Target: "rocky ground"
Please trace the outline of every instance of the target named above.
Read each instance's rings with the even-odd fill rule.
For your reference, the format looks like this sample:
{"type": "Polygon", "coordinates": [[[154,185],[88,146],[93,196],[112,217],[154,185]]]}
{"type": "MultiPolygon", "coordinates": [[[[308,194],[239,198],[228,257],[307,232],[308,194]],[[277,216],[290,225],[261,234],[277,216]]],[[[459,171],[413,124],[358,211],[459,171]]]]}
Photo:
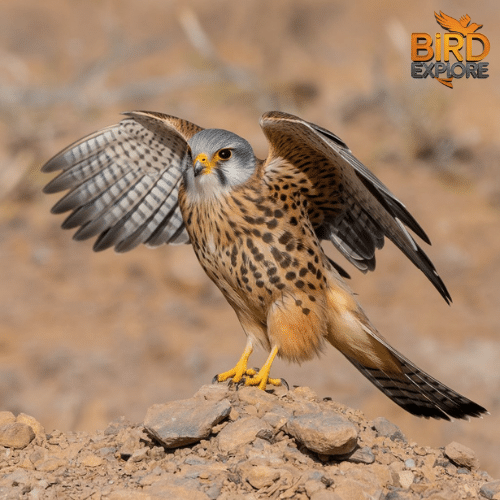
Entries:
{"type": "Polygon", "coordinates": [[[151,406],[143,423],[133,424],[122,418],[114,421],[104,430],[91,433],[54,431],[47,433],[35,419],[24,414],[0,412],[0,499],[112,499],[116,500],[177,498],[189,500],[259,498],[314,500],[404,500],[417,499],[450,500],[486,498],[500,500],[500,483],[481,470],[474,451],[454,441],[442,449],[423,447],[408,441],[398,427],[384,418],[368,421],[360,412],[326,399],[321,400],[310,388],[298,387],[290,391],[279,387],[271,393],[245,387],[239,389],[225,385],[204,386],[190,399],[151,406]]]}

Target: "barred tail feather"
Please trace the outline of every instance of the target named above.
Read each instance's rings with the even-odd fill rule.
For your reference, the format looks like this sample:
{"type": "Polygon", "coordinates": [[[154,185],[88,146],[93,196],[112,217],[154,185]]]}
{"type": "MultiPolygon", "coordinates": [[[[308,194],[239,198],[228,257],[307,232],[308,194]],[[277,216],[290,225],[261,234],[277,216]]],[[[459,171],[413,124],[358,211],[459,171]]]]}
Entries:
{"type": "Polygon", "coordinates": [[[400,364],[402,373],[391,373],[375,368],[364,366],[354,358],[344,354],[347,358],[361,373],[394,402],[413,415],[421,417],[450,420],[450,417],[457,419],[468,419],[468,417],[479,417],[483,414],[488,413],[486,409],[454,391],[420,369],[384,341],[384,344],[400,364]]]}

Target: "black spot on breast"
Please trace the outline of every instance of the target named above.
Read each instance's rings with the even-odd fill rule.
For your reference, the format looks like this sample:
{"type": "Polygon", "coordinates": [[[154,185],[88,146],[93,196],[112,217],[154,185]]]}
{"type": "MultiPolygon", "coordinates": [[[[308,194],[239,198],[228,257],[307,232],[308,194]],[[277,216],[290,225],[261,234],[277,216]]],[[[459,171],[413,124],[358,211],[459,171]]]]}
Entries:
{"type": "Polygon", "coordinates": [[[296,277],[296,273],[291,271],[287,273],[286,272],[285,278],[288,280],[294,280],[296,277]]]}
{"type": "Polygon", "coordinates": [[[256,286],[260,288],[262,288],[264,285],[264,281],[260,280],[257,280],[256,282],[256,286]]]}
{"type": "Polygon", "coordinates": [[[277,219],[273,219],[266,223],[267,228],[271,230],[276,228],[278,224],[278,223],[277,219]]]}
{"type": "Polygon", "coordinates": [[[305,283],[301,280],[299,280],[295,282],[295,286],[298,288],[303,288],[305,283]]]}
{"type": "Polygon", "coordinates": [[[303,307],[302,312],[304,315],[308,315],[310,313],[310,309],[306,308],[304,308],[303,307]]]}
{"type": "Polygon", "coordinates": [[[280,242],[278,243],[285,245],[290,242],[290,241],[293,237],[293,236],[289,231],[285,231],[280,237],[278,241],[280,242]]]}
{"type": "Polygon", "coordinates": [[[274,239],[272,234],[270,233],[264,233],[263,237],[262,235],[262,239],[265,243],[269,243],[273,242],[274,239]]]}
{"type": "Polygon", "coordinates": [[[301,268],[299,272],[299,276],[302,277],[304,277],[308,272],[309,271],[305,268],[301,268]]]}

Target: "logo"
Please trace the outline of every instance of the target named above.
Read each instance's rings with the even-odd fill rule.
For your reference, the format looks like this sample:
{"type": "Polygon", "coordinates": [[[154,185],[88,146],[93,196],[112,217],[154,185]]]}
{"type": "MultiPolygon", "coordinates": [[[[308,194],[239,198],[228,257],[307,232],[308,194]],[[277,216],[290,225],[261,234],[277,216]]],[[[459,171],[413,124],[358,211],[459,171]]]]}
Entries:
{"type": "Polygon", "coordinates": [[[437,23],[449,33],[435,33],[435,41],[428,33],[411,33],[411,76],[416,79],[431,77],[449,88],[453,88],[453,80],[463,78],[483,79],[489,77],[488,70],[488,62],[483,61],[490,51],[490,42],[486,36],[478,32],[484,25],[472,23],[469,15],[463,16],[458,20],[441,12],[438,14],[434,13],[437,23]],[[452,55],[455,62],[450,61],[450,55],[452,55]],[[436,62],[431,62],[434,57],[436,62]],[[477,53],[479,48],[481,52],[477,53]]]}

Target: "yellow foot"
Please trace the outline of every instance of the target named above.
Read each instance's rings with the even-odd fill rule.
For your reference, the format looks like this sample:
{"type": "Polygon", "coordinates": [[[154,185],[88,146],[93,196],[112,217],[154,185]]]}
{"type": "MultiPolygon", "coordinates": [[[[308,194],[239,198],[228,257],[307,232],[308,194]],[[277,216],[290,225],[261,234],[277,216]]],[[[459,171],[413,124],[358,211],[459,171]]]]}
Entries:
{"type": "Polygon", "coordinates": [[[248,342],[242,355],[240,359],[237,363],[235,367],[214,377],[214,382],[223,382],[229,379],[231,379],[233,383],[240,383],[244,376],[252,377],[256,375],[256,370],[252,369],[247,369],[248,360],[253,350],[253,348],[250,342],[248,342]]]}
{"type": "Polygon", "coordinates": [[[274,347],[265,363],[262,367],[257,374],[245,379],[244,385],[249,386],[258,386],[262,390],[266,389],[267,383],[275,386],[282,386],[282,380],[269,378],[270,369],[273,362],[278,352],[278,348],[274,347]]]}

